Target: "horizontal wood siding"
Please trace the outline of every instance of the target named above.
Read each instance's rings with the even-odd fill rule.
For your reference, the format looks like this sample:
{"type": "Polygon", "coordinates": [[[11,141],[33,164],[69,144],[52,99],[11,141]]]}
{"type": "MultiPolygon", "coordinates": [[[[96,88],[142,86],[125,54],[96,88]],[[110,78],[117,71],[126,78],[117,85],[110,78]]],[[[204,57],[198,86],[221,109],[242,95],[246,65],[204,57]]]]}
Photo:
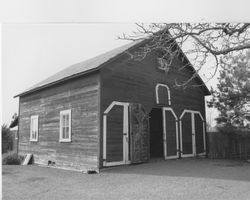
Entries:
{"type": "MultiPolygon", "coordinates": [[[[184,65],[179,59],[175,59],[168,73],[157,68],[158,65],[155,52],[140,61],[136,61],[132,59],[126,54],[121,56],[117,60],[112,62],[107,66],[101,69],[101,118],[104,110],[110,105],[112,101],[119,101],[124,102],[139,103],[148,108],[157,107],[156,98],[155,86],[159,83],[165,84],[170,88],[171,106],[179,119],[180,116],[184,109],[196,110],[201,112],[201,113],[205,120],[204,90],[200,87],[189,87],[185,89],[175,87],[175,82],[182,83],[187,80],[193,75],[190,69],[185,68],[181,70],[179,69],[184,65]]],[[[167,99],[167,95],[162,94],[163,91],[168,92],[165,88],[160,87],[160,106],[168,106],[167,99]]],[[[190,84],[201,84],[197,80],[193,80],[190,84]]],[[[101,128],[102,126],[102,120],[101,122],[101,128]]]]}
{"type": "Polygon", "coordinates": [[[57,166],[67,168],[82,170],[98,168],[99,142],[99,90],[99,74],[92,74],[69,81],[63,83],[26,96],[20,97],[20,121],[19,125],[20,145],[20,154],[33,153],[35,163],[42,164],[47,164],[49,160],[55,162],[57,166]],[[72,141],[67,143],[59,142],[60,122],[60,111],[70,109],[71,109],[71,127],[72,141]],[[33,115],[39,115],[39,137],[38,142],[30,142],[30,117],[33,115]]]}
{"type": "MultiPolygon", "coordinates": [[[[201,111],[203,117],[205,113],[204,100],[204,93],[202,89],[198,87],[189,87],[185,89],[175,87],[175,81],[181,83],[190,78],[192,74],[190,70],[185,68],[182,70],[178,70],[183,66],[182,62],[177,59],[174,61],[173,66],[169,72],[167,73],[157,68],[158,64],[154,54],[141,61],[135,61],[124,55],[123,57],[111,63],[106,67],[101,70],[102,88],[102,111],[114,100],[119,101],[141,103],[144,105],[152,106],[156,106],[156,100],[155,87],[158,82],[169,86],[172,106],[178,117],[182,113],[184,109],[197,110],[201,111]]],[[[165,102],[167,97],[167,96],[162,95],[162,91],[168,91],[164,88],[160,86],[160,102],[165,102]]],[[[193,80],[190,84],[199,84],[197,81],[193,80]]]]}

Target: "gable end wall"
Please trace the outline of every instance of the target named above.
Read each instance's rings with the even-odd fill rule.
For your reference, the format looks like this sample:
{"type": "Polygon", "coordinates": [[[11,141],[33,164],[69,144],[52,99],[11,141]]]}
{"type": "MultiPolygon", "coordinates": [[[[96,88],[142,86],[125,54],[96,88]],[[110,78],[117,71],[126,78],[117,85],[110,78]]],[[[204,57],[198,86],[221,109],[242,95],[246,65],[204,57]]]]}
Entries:
{"type": "MultiPolygon", "coordinates": [[[[168,73],[165,72],[157,68],[158,65],[155,53],[152,53],[144,59],[140,61],[131,60],[128,55],[124,55],[107,66],[101,69],[101,104],[100,117],[101,126],[100,128],[101,132],[100,163],[102,163],[103,145],[102,147],[103,133],[103,124],[102,122],[104,110],[114,101],[134,103],[139,103],[151,110],[152,107],[172,107],[178,118],[179,118],[182,113],[185,109],[200,111],[205,120],[205,102],[204,89],[197,87],[189,87],[184,90],[180,88],[179,89],[175,88],[175,81],[183,82],[192,76],[190,69],[184,69],[180,71],[179,70],[183,65],[181,61],[177,59],[174,60],[173,65],[168,73]],[[166,84],[169,87],[171,96],[171,106],[167,104],[159,105],[156,104],[156,97],[155,88],[158,83],[166,84]]],[[[201,84],[196,80],[192,80],[191,84],[201,84]]]]}

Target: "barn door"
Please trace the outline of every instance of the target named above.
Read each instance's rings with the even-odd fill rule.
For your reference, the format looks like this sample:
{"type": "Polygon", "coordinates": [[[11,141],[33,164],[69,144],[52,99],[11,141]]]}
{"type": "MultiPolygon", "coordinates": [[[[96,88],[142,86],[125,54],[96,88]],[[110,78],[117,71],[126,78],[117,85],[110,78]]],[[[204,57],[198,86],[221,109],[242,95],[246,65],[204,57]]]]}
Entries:
{"type": "Polygon", "coordinates": [[[194,113],[195,127],[195,136],[196,150],[196,154],[199,155],[205,155],[206,150],[205,133],[205,123],[203,119],[201,114],[199,113],[194,113]]]}
{"type": "Polygon", "coordinates": [[[129,164],[129,152],[128,154],[129,149],[128,140],[129,142],[128,127],[128,103],[116,102],[112,102],[112,104],[104,111],[103,122],[103,165],[106,166],[112,166],[116,165],[129,164]]]}
{"type": "Polygon", "coordinates": [[[184,157],[190,157],[194,156],[195,148],[195,135],[193,123],[194,122],[193,118],[193,114],[190,112],[186,112],[184,111],[181,116],[180,119],[180,132],[181,150],[181,156],[184,157]]]}
{"type": "Polygon", "coordinates": [[[141,104],[130,104],[129,108],[130,118],[130,158],[132,163],[138,163],[145,162],[149,160],[149,121],[148,114],[145,110],[141,104]]]}
{"type": "Polygon", "coordinates": [[[165,108],[167,107],[163,108],[163,128],[164,134],[163,138],[164,144],[164,153],[165,159],[178,158],[179,156],[178,152],[179,147],[178,142],[178,124],[177,117],[174,112],[172,108],[165,108]]]}
{"type": "Polygon", "coordinates": [[[198,155],[205,155],[206,148],[205,133],[205,123],[203,118],[199,111],[186,110],[185,109],[180,118],[180,133],[181,153],[182,157],[186,157],[198,155]]]}

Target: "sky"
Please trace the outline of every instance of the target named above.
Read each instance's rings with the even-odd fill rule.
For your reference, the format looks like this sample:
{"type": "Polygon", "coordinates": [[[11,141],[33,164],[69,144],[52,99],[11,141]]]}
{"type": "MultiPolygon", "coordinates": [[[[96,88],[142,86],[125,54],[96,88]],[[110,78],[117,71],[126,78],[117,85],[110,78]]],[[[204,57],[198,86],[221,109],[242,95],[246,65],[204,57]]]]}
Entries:
{"type": "MultiPolygon", "coordinates": [[[[3,50],[2,55],[2,83],[3,123],[9,124],[12,116],[15,112],[18,113],[18,104],[19,98],[14,98],[14,96],[24,91],[28,88],[61,70],[71,65],[85,60],[127,43],[127,41],[117,39],[117,37],[122,35],[124,33],[131,33],[136,27],[136,25],[132,23],[88,23],[72,24],[68,23],[64,24],[40,24],[42,23],[34,24],[2,24],[2,46],[3,50]]],[[[209,81],[207,87],[216,84],[216,79],[209,81]]],[[[209,119],[211,122],[211,118],[209,115],[209,119]]]]}
{"type": "Polygon", "coordinates": [[[2,0],[0,8],[1,10],[2,21],[7,22],[59,22],[140,22],[187,22],[208,21],[212,22],[245,21],[249,21],[249,0],[177,0],[112,0],[52,0],[2,0]]]}
{"type": "Polygon", "coordinates": [[[117,40],[117,36],[130,32],[135,28],[134,22],[182,22],[209,21],[213,22],[238,21],[250,21],[249,14],[249,2],[246,0],[238,0],[236,5],[245,5],[238,7],[230,4],[228,0],[212,0],[208,1],[192,0],[184,0],[168,1],[164,0],[152,1],[125,1],[116,0],[102,1],[94,0],[90,1],[70,0],[55,0],[51,1],[47,0],[7,0],[1,2],[1,48],[1,105],[2,123],[10,123],[12,115],[18,111],[18,98],[12,97],[42,80],[68,66],[95,56],[122,45],[128,41],[117,40]]]}
{"type": "Polygon", "coordinates": [[[14,24],[6,24],[2,25],[2,46],[3,50],[2,55],[2,82],[3,123],[9,123],[13,114],[18,111],[18,98],[12,98],[16,95],[53,74],[71,65],[85,60],[127,43],[129,41],[118,40],[117,37],[123,33],[133,29],[135,25],[133,24],[104,24],[101,23],[97,24],[24,24],[20,25],[14,24]]]}

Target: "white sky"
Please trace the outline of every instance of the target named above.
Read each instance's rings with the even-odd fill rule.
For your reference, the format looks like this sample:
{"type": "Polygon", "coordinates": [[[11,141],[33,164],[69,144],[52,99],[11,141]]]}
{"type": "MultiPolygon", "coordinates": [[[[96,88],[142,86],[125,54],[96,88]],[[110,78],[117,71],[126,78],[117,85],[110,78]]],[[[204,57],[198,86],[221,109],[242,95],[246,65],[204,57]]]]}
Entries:
{"type": "Polygon", "coordinates": [[[168,1],[164,0],[146,1],[134,1],[130,0],[122,1],[117,0],[103,1],[91,0],[93,1],[69,0],[7,0],[1,2],[1,20],[3,24],[1,28],[2,36],[2,81],[2,95],[1,102],[2,123],[9,123],[13,114],[18,111],[18,98],[13,99],[13,96],[58,71],[75,63],[80,62],[126,43],[125,41],[117,40],[115,36],[132,31],[136,26],[130,22],[185,22],[210,21],[214,22],[235,21],[250,21],[249,14],[249,4],[248,0],[239,0],[232,5],[229,0],[208,0],[204,1],[198,0],[182,0],[168,1]]]}
{"type": "Polygon", "coordinates": [[[78,25],[62,24],[56,25],[52,24],[48,25],[44,24],[18,25],[14,24],[6,24],[2,26],[2,46],[3,50],[2,55],[2,75],[3,86],[2,90],[3,94],[3,122],[9,122],[13,114],[18,111],[18,98],[13,99],[13,96],[21,92],[42,80],[64,68],[92,57],[127,43],[127,41],[116,40],[117,36],[134,28],[134,24],[84,24],[78,25]]]}

